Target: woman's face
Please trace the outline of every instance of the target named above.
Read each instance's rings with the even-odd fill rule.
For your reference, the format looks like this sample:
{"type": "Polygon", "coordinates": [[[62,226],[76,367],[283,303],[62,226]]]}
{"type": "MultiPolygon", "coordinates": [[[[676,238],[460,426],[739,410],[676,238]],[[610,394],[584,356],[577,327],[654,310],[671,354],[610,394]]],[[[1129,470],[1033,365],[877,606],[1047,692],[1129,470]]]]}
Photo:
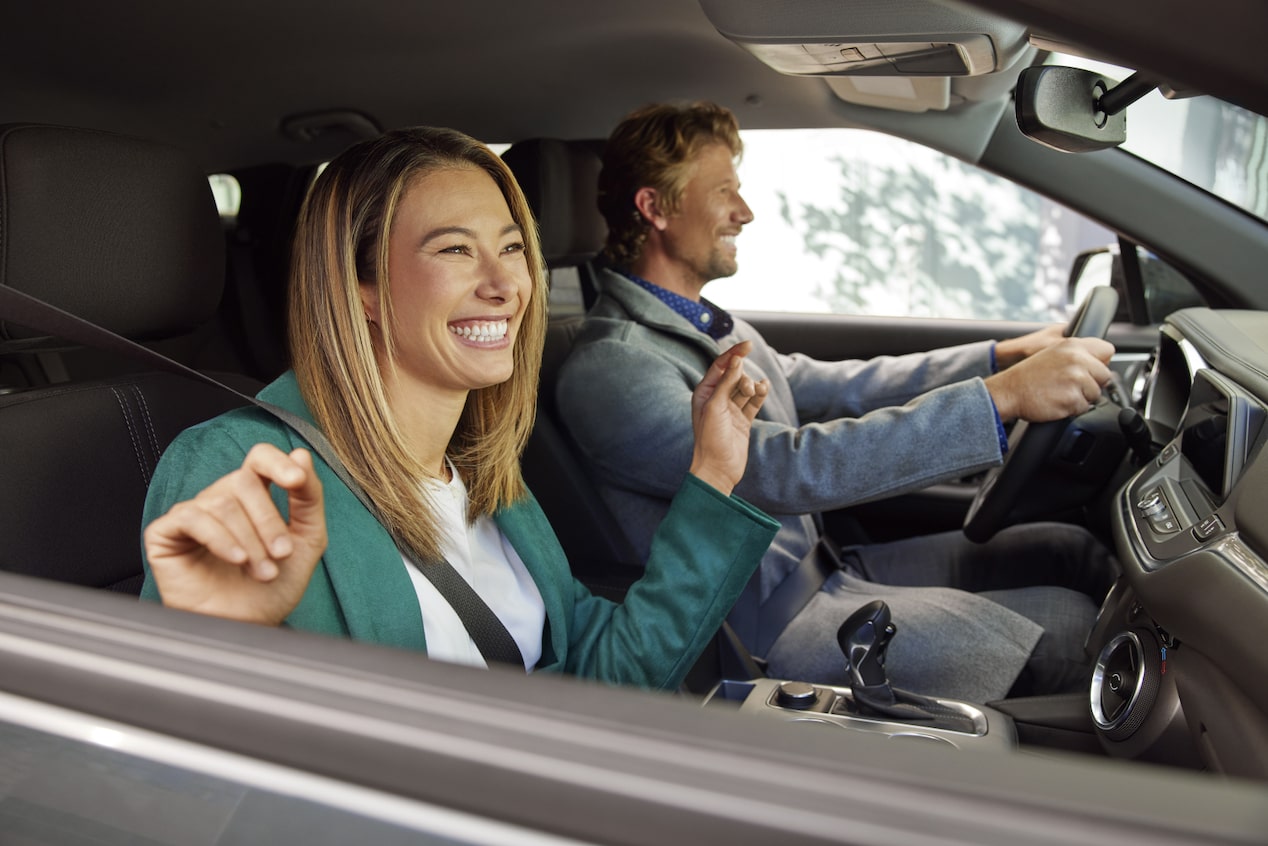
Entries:
{"type": "MultiPolygon", "coordinates": [[[[514,222],[508,206],[492,177],[478,167],[457,165],[417,176],[402,197],[389,237],[389,271],[399,379],[430,390],[465,392],[506,381],[513,373],[513,344],[531,294],[531,281],[521,228],[514,222]]],[[[362,301],[371,320],[381,326],[375,285],[361,284],[362,301]]]]}

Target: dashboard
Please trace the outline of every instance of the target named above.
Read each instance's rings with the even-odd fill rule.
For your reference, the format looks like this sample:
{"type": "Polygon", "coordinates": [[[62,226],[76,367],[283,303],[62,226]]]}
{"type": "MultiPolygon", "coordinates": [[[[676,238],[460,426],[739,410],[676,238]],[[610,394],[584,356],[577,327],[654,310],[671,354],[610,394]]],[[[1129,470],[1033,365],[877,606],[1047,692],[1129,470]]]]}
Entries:
{"type": "Polygon", "coordinates": [[[1108,753],[1259,778],[1268,777],[1268,634],[1268,437],[1268,313],[1195,308],[1177,311],[1164,322],[1145,393],[1144,417],[1158,452],[1122,488],[1112,506],[1114,540],[1124,577],[1104,603],[1089,644],[1097,656],[1090,692],[1090,707],[1098,734],[1108,753]]]}

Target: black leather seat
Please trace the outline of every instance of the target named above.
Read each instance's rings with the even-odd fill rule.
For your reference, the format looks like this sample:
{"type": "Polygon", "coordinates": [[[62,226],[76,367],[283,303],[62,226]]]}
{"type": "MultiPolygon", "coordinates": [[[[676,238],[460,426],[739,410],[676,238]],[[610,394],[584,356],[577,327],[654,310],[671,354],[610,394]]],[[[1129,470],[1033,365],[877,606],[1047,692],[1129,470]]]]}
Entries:
{"type": "MultiPolygon", "coordinates": [[[[577,577],[595,591],[618,597],[641,573],[641,563],[613,514],[606,508],[583,459],[562,426],[554,395],[557,373],[567,354],[583,318],[571,315],[550,320],[543,359],[536,426],[522,460],[525,478],[553,525],[577,577]]],[[[591,262],[603,247],[607,228],[596,206],[597,180],[602,161],[595,147],[585,142],[540,138],[515,143],[502,156],[518,179],[538,220],[544,256],[552,275],[569,268],[577,270],[584,291],[593,291],[591,262]]]]}
{"type": "MultiPolygon", "coordinates": [[[[562,426],[554,394],[557,375],[581,324],[581,316],[569,316],[550,320],[543,360],[537,422],[522,461],[525,478],[549,518],[565,550],[575,575],[593,591],[618,599],[642,573],[642,565],[614,515],[604,503],[580,453],[562,426]]],[[[502,155],[522,186],[539,223],[545,260],[553,275],[562,269],[576,269],[587,309],[594,302],[594,261],[606,238],[606,225],[597,209],[597,178],[602,165],[598,146],[589,142],[539,138],[516,143],[502,155]]],[[[684,681],[686,691],[704,695],[720,678],[752,678],[762,675],[762,670],[726,623],[684,681]]]]}
{"type": "Polygon", "coordinates": [[[503,153],[503,158],[515,175],[537,218],[544,255],[554,278],[567,271],[576,273],[582,299],[582,311],[592,305],[596,294],[592,261],[603,247],[606,237],[606,224],[597,208],[597,183],[602,164],[600,148],[597,143],[546,138],[536,138],[517,142],[503,153]]]}
{"type": "MultiPolygon", "coordinates": [[[[185,334],[214,316],[224,279],[224,239],[206,176],[179,151],[163,145],[102,132],[37,125],[0,126],[0,284],[27,293],[134,340],[159,340],[185,334]]],[[[118,360],[107,367],[119,376],[12,390],[0,399],[0,570],[135,593],[141,586],[140,521],[146,489],[161,451],[182,429],[241,404],[241,399],[212,386],[165,373],[138,372],[135,364],[118,360]]],[[[22,355],[39,334],[0,317],[0,354],[22,355]]],[[[255,382],[240,378],[233,387],[253,392],[255,382]]]]}

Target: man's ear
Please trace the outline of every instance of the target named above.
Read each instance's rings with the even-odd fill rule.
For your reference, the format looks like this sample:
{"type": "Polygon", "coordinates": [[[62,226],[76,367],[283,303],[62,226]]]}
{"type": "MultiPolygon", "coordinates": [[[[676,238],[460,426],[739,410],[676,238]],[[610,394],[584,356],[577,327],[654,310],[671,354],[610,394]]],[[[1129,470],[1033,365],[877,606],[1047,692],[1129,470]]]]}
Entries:
{"type": "Polygon", "coordinates": [[[364,283],[359,283],[359,293],[365,315],[368,322],[376,325],[380,325],[380,314],[379,307],[378,290],[376,285],[364,283]]]}
{"type": "Polygon", "coordinates": [[[668,217],[664,212],[658,193],[655,188],[643,187],[634,194],[634,203],[640,214],[651,226],[659,231],[663,231],[668,225],[668,217]]]}

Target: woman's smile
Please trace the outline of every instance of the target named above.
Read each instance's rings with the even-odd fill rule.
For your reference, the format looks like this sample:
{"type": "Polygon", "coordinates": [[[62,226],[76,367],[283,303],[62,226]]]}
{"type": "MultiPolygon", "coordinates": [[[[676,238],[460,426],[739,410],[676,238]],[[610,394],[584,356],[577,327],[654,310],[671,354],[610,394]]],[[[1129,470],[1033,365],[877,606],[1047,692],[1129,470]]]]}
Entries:
{"type": "Polygon", "coordinates": [[[454,321],[449,324],[450,331],[461,340],[480,347],[495,347],[504,345],[508,343],[508,328],[509,322],[507,317],[495,320],[474,320],[454,321]]]}

